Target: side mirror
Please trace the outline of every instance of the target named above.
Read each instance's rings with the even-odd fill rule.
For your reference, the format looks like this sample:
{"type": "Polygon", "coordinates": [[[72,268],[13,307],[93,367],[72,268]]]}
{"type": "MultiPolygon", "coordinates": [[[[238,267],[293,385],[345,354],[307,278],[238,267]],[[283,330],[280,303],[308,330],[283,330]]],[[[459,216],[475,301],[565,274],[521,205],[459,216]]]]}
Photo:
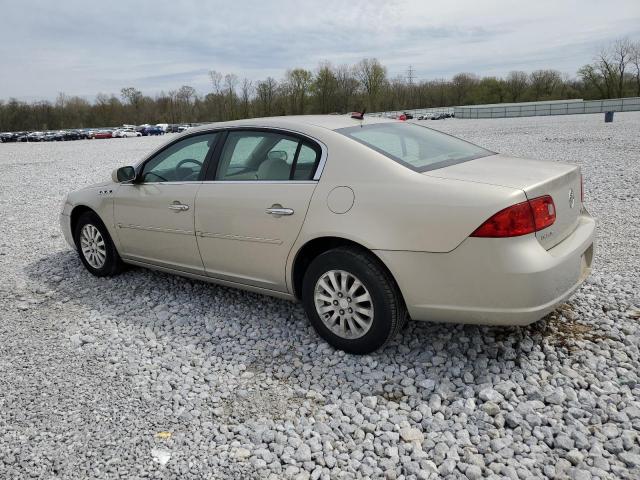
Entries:
{"type": "Polygon", "coordinates": [[[130,166],[125,166],[114,170],[112,173],[112,180],[116,183],[122,183],[132,181],[134,180],[136,175],[134,167],[130,166]]]}

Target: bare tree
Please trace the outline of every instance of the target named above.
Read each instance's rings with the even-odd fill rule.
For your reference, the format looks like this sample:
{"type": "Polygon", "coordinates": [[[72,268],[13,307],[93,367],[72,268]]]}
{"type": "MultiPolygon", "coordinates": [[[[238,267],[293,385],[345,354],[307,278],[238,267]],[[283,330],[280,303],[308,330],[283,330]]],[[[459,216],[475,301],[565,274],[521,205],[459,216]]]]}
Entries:
{"type": "Polygon", "coordinates": [[[285,87],[290,97],[291,112],[295,114],[302,114],[305,112],[306,102],[306,98],[312,83],[313,77],[312,73],[306,69],[297,68],[286,72],[286,83],[285,87]]]}
{"type": "Polygon", "coordinates": [[[260,82],[257,87],[257,100],[260,111],[260,114],[267,116],[271,116],[273,111],[277,82],[272,77],[268,77],[265,81],[260,82]]]}
{"type": "Polygon", "coordinates": [[[121,90],[121,97],[133,108],[132,116],[127,119],[129,122],[133,122],[137,123],[141,118],[140,114],[140,110],[143,98],[142,92],[133,87],[127,87],[122,89],[121,90]]]}
{"type": "Polygon", "coordinates": [[[634,66],[635,70],[634,75],[636,87],[635,90],[636,91],[635,95],[640,97],[640,41],[639,41],[632,44],[632,50],[630,60],[631,64],[634,66]]]}
{"type": "Polygon", "coordinates": [[[378,60],[374,58],[365,58],[356,64],[354,71],[356,77],[360,82],[367,96],[367,106],[369,110],[376,110],[380,94],[387,81],[386,77],[387,73],[386,67],[382,66],[378,60]]]}
{"type": "Polygon", "coordinates": [[[473,87],[477,85],[479,81],[477,75],[470,73],[459,73],[452,78],[451,83],[454,96],[454,105],[463,105],[468,102],[473,87]]]}
{"type": "Polygon", "coordinates": [[[337,87],[337,83],[336,76],[330,63],[328,62],[324,62],[319,65],[315,78],[312,89],[317,101],[317,106],[320,113],[329,113],[335,110],[334,103],[337,87]]]}
{"type": "Polygon", "coordinates": [[[617,97],[624,97],[624,91],[625,71],[633,56],[633,46],[628,38],[616,40],[611,48],[610,56],[614,65],[617,81],[617,97]]]}
{"type": "Polygon", "coordinates": [[[137,107],[141,101],[143,97],[142,92],[133,87],[127,87],[121,89],[121,97],[127,102],[135,107],[137,107]]]}
{"type": "Polygon", "coordinates": [[[505,86],[509,100],[512,102],[516,102],[522,98],[529,84],[529,79],[527,73],[523,71],[511,71],[507,76],[505,82],[505,86]]]}
{"type": "Polygon", "coordinates": [[[252,81],[251,81],[246,78],[244,78],[242,82],[241,88],[241,101],[242,111],[241,115],[244,119],[250,117],[250,104],[252,95],[254,90],[252,81]]]}
{"type": "MultiPolygon", "coordinates": [[[[336,98],[338,110],[344,113],[348,111],[353,107],[352,103],[357,91],[359,84],[358,80],[354,76],[352,68],[347,65],[340,65],[336,70],[335,74],[336,78],[336,85],[337,93],[336,98]]],[[[361,110],[364,105],[360,105],[359,107],[361,110]]]]}
{"type": "Polygon", "coordinates": [[[182,85],[176,94],[177,98],[187,104],[190,104],[192,99],[196,96],[196,91],[193,87],[186,85],[182,85]]]}
{"type": "Polygon", "coordinates": [[[236,89],[238,82],[238,77],[234,74],[226,74],[224,77],[224,103],[225,119],[230,120],[236,118],[236,110],[237,98],[236,89]]]}
{"type": "Polygon", "coordinates": [[[222,81],[223,75],[219,72],[215,70],[211,70],[210,72],[209,70],[209,76],[212,86],[212,90],[214,94],[220,94],[222,89],[222,81]]]}
{"type": "Polygon", "coordinates": [[[484,77],[479,82],[475,90],[474,100],[480,103],[490,104],[497,103],[504,103],[506,93],[505,88],[505,81],[495,77],[484,77]]]}
{"type": "MultiPolygon", "coordinates": [[[[626,71],[629,64],[635,65],[634,61],[637,48],[627,37],[616,41],[610,45],[602,48],[594,60],[594,62],[579,69],[578,73],[586,85],[594,87],[598,91],[600,98],[606,98],[623,97],[625,92],[626,71]]],[[[640,95],[640,78],[637,81],[637,91],[640,95]]]]}
{"type": "Polygon", "coordinates": [[[604,77],[596,66],[592,64],[589,64],[582,67],[578,70],[578,74],[586,86],[590,86],[595,88],[598,92],[600,98],[610,98],[604,81],[604,77]]]}
{"type": "Polygon", "coordinates": [[[383,108],[398,109],[404,109],[410,107],[410,89],[413,85],[409,85],[406,76],[402,75],[398,75],[387,83],[387,93],[385,96],[387,103],[383,108]]]}
{"type": "Polygon", "coordinates": [[[65,106],[67,102],[67,95],[63,92],[59,92],[56,99],[56,107],[63,109],[65,106]]]}
{"type": "Polygon", "coordinates": [[[179,115],[180,115],[178,102],[177,95],[177,90],[169,90],[168,95],[167,93],[168,98],[169,108],[169,116],[171,123],[179,122],[179,115]]]}
{"type": "Polygon", "coordinates": [[[184,85],[176,92],[175,96],[176,102],[178,106],[179,116],[180,121],[188,121],[189,118],[192,111],[192,99],[195,99],[196,93],[195,89],[190,86],[184,85]]]}
{"type": "Polygon", "coordinates": [[[540,69],[542,70],[537,70],[531,73],[530,78],[530,84],[533,94],[534,100],[538,101],[544,98],[552,98],[557,87],[563,82],[560,74],[558,71],[549,69],[540,69]]]}

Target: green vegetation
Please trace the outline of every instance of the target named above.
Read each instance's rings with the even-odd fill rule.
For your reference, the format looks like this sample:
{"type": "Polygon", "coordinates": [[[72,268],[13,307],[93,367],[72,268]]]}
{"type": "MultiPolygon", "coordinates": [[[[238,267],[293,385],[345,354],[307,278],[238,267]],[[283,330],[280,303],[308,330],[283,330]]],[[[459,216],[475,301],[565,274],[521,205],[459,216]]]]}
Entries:
{"type": "Polygon", "coordinates": [[[280,81],[270,77],[262,81],[255,82],[215,71],[210,71],[211,91],[202,95],[188,85],[150,98],[134,87],[123,88],[120,96],[98,94],[94,102],[60,93],[54,103],[46,101],[27,103],[11,99],[6,102],[0,100],[0,131],[34,130],[110,126],[125,124],[221,121],[250,117],[314,113],[347,112],[366,108],[368,112],[461,105],[579,98],[594,99],[640,96],[640,43],[622,39],[601,50],[592,63],[580,68],[574,79],[555,70],[513,71],[503,78],[477,76],[470,73],[460,73],[449,79],[418,81],[401,76],[389,79],[387,69],[377,59],[365,59],[352,66],[321,63],[314,72],[300,68],[290,69],[280,81]]]}

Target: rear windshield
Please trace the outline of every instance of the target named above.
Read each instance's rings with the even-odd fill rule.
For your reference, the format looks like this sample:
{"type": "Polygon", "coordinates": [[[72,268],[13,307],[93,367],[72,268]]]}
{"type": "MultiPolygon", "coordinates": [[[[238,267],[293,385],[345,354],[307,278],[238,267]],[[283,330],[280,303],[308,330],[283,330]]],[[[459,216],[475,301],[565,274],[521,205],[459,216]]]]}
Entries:
{"type": "Polygon", "coordinates": [[[449,135],[411,123],[380,123],[339,129],[335,130],[353,139],[413,170],[420,172],[431,170],[494,154],[495,153],[449,135]]]}

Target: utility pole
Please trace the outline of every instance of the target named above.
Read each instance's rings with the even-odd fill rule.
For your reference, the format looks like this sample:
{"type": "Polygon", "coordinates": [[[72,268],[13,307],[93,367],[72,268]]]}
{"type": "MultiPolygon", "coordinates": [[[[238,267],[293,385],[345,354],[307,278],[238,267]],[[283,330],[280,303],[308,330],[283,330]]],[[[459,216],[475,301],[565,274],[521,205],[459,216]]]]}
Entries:
{"type": "Polygon", "coordinates": [[[413,65],[409,65],[407,72],[407,76],[408,82],[410,86],[413,86],[413,81],[415,77],[415,72],[412,66],[413,65]]]}
{"type": "Polygon", "coordinates": [[[414,100],[415,90],[414,85],[415,71],[411,65],[409,65],[407,72],[408,87],[407,96],[407,101],[412,108],[414,105],[414,100]]]}

